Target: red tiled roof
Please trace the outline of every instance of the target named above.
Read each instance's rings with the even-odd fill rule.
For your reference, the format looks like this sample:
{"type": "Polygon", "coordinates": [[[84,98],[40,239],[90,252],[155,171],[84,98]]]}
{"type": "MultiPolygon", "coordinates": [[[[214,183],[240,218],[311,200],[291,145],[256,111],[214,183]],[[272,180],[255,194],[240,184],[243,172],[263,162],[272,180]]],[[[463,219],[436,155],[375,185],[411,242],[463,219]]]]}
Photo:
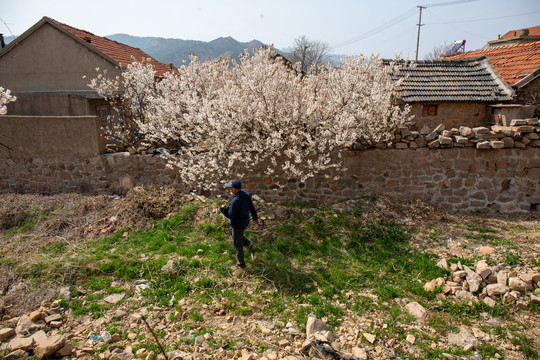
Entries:
{"type": "Polygon", "coordinates": [[[141,50],[103,37],[97,36],[87,31],[78,29],[66,24],[61,23],[53,19],[48,18],[50,20],[58,25],[65,30],[79,38],[119,63],[120,64],[126,66],[132,63],[134,59],[140,62],[149,58],[156,71],[156,76],[162,77],[166,73],[175,68],[156,60],[141,50]]]}
{"type": "Polygon", "coordinates": [[[500,75],[508,84],[513,85],[536,70],[540,68],[540,41],[527,43],[503,46],[489,49],[470,52],[443,55],[444,59],[452,60],[457,59],[468,59],[482,56],[486,56],[491,62],[500,75]]]}
{"type": "MultiPolygon", "coordinates": [[[[510,30],[500,38],[503,39],[510,38],[520,36],[520,33],[522,29],[519,29],[515,30],[510,30]]],[[[538,26],[523,28],[524,29],[529,29],[529,36],[540,36],[540,25],[538,26]]]]}

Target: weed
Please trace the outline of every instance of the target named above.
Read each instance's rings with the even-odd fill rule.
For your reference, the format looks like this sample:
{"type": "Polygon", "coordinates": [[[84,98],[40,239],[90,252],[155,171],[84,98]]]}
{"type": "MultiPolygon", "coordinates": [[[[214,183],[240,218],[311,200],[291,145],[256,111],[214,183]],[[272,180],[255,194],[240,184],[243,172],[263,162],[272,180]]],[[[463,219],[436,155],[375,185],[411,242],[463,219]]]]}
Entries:
{"type": "MultiPolygon", "coordinates": [[[[482,356],[482,358],[497,358],[495,357],[497,356],[495,355],[505,351],[501,351],[497,349],[497,347],[492,344],[484,343],[476,346],[475,348],[482,356]]],[[[498,358],[500,358],[500,357],[496,357],[498,358]]]]}
{"type": "Polygon", "coordinates": [[[477,224],[473,223],[471,224],[467,224],[466,229],[470,231],[475,231],[483,234],[490,233],[496,233],[497,231],[493,229],[491,229],[486,226],[482,224],[477,224]]]}
{"type": "Polygon", "coordinates": [[[522,263],[524,261],[523,260],[520,255],[516,252],[512,251],[508,251],[503,254],[503,258],[506,265],[510,266],[514,266],[522,263]]]}

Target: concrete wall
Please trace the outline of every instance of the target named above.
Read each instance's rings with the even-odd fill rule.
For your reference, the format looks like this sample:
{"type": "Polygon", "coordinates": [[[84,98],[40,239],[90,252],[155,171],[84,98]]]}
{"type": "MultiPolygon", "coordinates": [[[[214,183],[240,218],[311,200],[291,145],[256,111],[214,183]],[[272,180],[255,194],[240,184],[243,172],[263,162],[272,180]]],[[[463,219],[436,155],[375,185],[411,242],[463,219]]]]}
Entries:
{"type": "Polygon", "coordinates": [[[411,103],[411,114],[416,116],[413,119],[418,129],[420,129],[425,125],[432,129],[442,123],[446,126],[447,129],[456,128],[463,126],[474,127],[485,126],[488,120],[488,116],[491,111],[487,103],[453,102],[435,102],[431,103],[428,102],[424,103],[411,103]],[[438,112],[437,116],[422,116],[422,106],[425,104],[434,104],[438,105],[438,112]]]}
{"type": "Polygon", "coordinates": [[[105,144],[101,129],[102,121],[99,117],[93,116],[67,117],[40,117],[7,115],[0,117],[0,134],[4,135],[0,139],[1,143],[12,149],[11,151],[0,145],[0,160],[10,158],[16,159],[33,158],[44,158],[54,156],[69,156],[73,157],[84,156],[90,157],[105,153],[105,144]]]}
{"type": "Polygon", "coordinates": [[[90,112],[87,103],[87,99],[83,96],[71,95],[67,94],[61,95],[52,95],[36,93],[29,94],[17,93],[17,101],[7,104],[8,114],[12,114],[32,116],[32,115],[49,116],[74,116],[95,115],[90,112]]]}

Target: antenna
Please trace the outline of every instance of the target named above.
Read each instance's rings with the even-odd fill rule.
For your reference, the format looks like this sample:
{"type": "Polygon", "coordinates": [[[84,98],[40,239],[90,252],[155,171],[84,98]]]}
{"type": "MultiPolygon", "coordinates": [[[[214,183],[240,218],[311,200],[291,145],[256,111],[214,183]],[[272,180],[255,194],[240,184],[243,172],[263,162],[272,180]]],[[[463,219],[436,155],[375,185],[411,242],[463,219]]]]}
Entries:
{"type": "Polygon", "coordinates": [[[417,6],[419,9],[419,20],[417,26],[418,24],[418,32],[417,37],[416,50],[415,61],[418,61],[418,52],[419,48],[420,30],[422,25],[423,27],[423,24],[421,24],[422,9],[424,9],[427,7],[419,5],[421,6],[417,6]]]}

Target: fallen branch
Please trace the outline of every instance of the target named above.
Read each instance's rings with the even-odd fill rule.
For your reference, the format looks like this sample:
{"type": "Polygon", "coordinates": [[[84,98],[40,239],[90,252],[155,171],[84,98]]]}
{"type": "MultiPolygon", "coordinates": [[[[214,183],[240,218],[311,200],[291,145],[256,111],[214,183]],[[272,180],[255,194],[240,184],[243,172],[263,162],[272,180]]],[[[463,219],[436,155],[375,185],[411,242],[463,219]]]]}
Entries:
{"type": "Polygon", "coordinates": [[[152,328],[151,328],[143,314],[140,314],[142,319],[147,326],[150,331],[164,356],[166,360],[168,360],[168,357],[157,337],[154,332],[152,328]]]}

